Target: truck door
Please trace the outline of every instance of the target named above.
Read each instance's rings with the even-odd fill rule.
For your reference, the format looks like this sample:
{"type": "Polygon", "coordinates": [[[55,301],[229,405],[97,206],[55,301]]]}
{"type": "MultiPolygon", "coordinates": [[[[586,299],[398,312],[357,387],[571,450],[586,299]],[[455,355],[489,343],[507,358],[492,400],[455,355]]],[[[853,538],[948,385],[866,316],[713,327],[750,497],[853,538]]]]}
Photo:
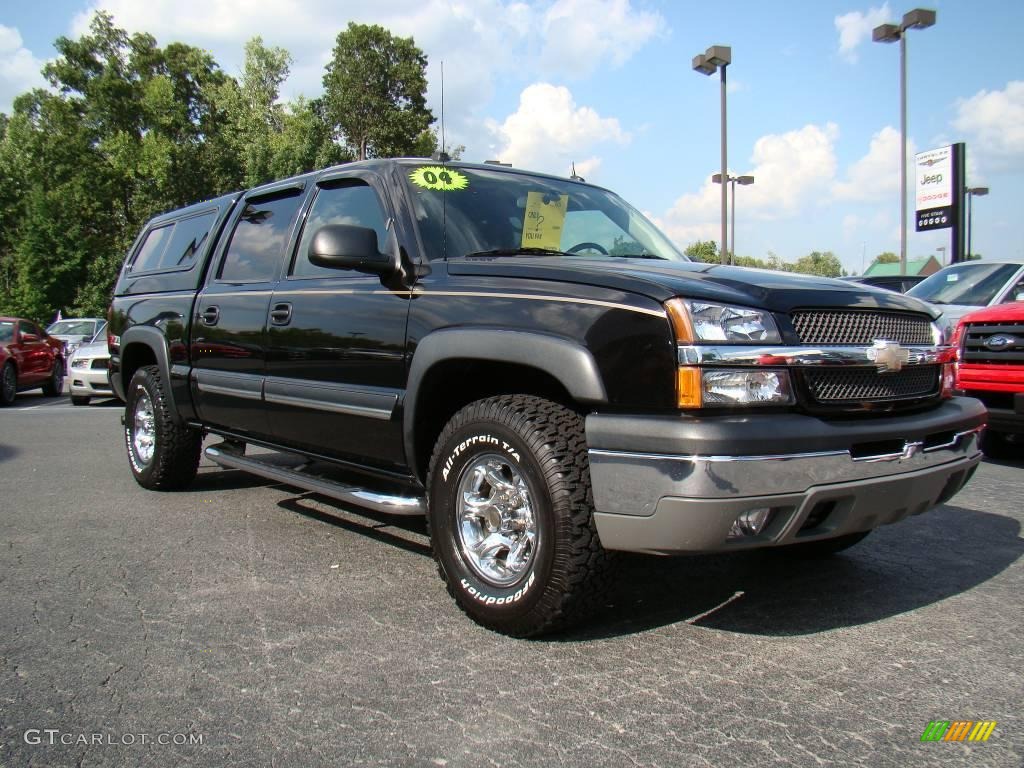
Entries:
{"type": "Polygon", "coordinates": [[[310,263],[306,252],[317,229],[328,224],[348,224],[375,230],[380,251],[386,248],[395,226],[385,187],[370,173],[354,171],[318,183],[286,275],[276,288],[269,310],[268,359],[265,399],[274,441],[331,456],[387,468],[404,464],[401,421],[395,417],[395,407],[403,391],[405,378],[404,347],[409,303],[408,292],[387,290],[378,275],[319,267],[310,263]]]}
{"type": "Polygon", "coordinates": [[[206,423],[246,435],[267,436],[270,432],[262,399],[263,384],[266,371],[266,331],[272,290],[280,275],[299,209],[305,197],[304,184],[299,182],[244,197],[226,229],[203,290],[197,298],[193,314],[190,348],[193,365],[193,395],[199,417],[206,423]]]}

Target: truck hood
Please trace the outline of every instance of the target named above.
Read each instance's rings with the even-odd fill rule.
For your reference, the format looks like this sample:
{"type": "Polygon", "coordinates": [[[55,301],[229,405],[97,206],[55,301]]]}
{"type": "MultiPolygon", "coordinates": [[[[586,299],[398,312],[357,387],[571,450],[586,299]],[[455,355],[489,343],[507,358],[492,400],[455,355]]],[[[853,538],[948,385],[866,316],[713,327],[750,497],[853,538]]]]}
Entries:
{"type": "Polygon", "coordinates": [[[450,259],[446,264],[451,275],[472,275],[529,279],[594,286],[639,294],[661,302],[676,296],[747,306],[785,313],[799,307],[826,307],[903,310],[929,314],[934,320],[939,314],[938,309],[922,301],[894,292],[839,280],[791,273],[691,262],[676,262],[642,259],[611,259],[518,256],[510,257],[450,259]]]}

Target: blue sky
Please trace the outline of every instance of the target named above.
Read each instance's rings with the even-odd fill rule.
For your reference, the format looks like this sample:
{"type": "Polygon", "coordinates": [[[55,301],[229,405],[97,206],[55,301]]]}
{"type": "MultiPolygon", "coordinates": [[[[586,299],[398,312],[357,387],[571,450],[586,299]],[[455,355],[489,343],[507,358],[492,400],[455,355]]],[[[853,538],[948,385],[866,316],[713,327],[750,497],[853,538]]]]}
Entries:
{"type": "MultiPolygon", "coordinates": [[[[335,35],[350,21],[382,24],[398,34],[414,36],[431,60],[429,102],[439,115],[440,60],[445,60],[446,131],[450,143],[467,145],[466,160],[502,159],[523,167],[568,175],[571,161],[587,179],[616,190],[655,219],[681,246],[696,239],[719,239],[718,187],[709,181],[719,165],[719,93],[717,76],[708,78],[691,71],[690,58],[712,44],[732,45],[729,106],[729,171],[755,175],[755,185],[737,189],[736,252],[763,258],[770,251],[790,261],[812,250],[833,250],[853,273],[880,251],[899,250],[898,154],[899,150],[898,46],[871,43],[870,28],[880,22],[897,20],[914,6],[875,2],[791,2],[663,3],[634,0],[547,0],[543,2],[408,0],[294,0],[260,4],[245,0],[53,0],[0,9],[0,110],[7,111],[14,94],[41,82],[37,68],[55,53],[51,42],[59,35],[79,35],[95,7],[108,8],[122,27],[152,32],[162,44],[178,40],[210,49],[228,73],[238,74],[244,42],[255,35],[288,49],[295,60],[283,96],[317,95],[335,35]]],[[[988,257],[1024,257],[1024,234],[1020,226],[1024,172],[1024,61],[1019,38],[1024,29],[1024,4],[1018,0],[949,0],[925,6],[938,10],[937,26],[909,33],[909,140],[918,152],[955,141],[967,142],[969,184],[990,186],[991,194],[975,201],[974,250],[988,257]]],[[[949,245],[949,230],[916,234],[911,224],[907,250],[913,259],[949,245]]]]}

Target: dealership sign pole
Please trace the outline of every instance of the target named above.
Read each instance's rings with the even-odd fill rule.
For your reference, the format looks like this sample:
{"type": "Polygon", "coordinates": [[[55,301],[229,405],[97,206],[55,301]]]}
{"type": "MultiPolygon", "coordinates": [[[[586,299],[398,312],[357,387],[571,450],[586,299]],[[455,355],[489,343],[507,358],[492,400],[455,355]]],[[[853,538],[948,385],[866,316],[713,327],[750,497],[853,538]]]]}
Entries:
{"type": "Polygon", "coordinates": [[[915,157],[916,182],[915,187],[915,210],[916,232],[952,228],[952,264],[964,260],[964,184],[965,148],[962,142],[919,153],[915,157]]]}

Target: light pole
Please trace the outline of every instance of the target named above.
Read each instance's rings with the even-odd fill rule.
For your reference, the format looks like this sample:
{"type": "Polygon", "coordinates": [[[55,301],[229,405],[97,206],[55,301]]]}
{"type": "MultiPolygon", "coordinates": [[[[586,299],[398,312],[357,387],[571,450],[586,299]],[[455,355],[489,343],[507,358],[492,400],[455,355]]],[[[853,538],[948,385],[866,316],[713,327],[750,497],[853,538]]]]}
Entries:
{"type": "Polygon", "coordinates": [[[873,29],[873,40],[877,42],[890,43],[898,40],[900,44],[900,114],[901,130],[900,179],[901,211],[900,233],[900,272],[906,275],[907,261],[907,180],[906,155],[907,134],[906,59],[906,32],[910,29],[923,29],[934,25],[936,20],[936,11],[918,8],[904,14],[901,24],[883,24],[873,29]]]}
{"type": "Polygon", "coordinates": [[[976,196],[985,196],[990,192],[988,187],[969,187],[965,189],[965,194],[967,206],[967,218],[968,222],[967,235],[967,256],[969,260],[973,254],[971,246],[973,231],[973,211],[972,198],[976,196]]]}
{"type": "Polygon", "coordinates": [[[940,255],[939,263],[941,267],[945,266],[945,253],[948,247],[944,246],[937,246],[936,249],[940,255]]]}
{"type": "MultiPolygon", "coordinates": [[[[727,120],[726,97],[727,80],[726,71],[727,67],[731,62],[731,47],[716,45],[708,48],[704,54],[699,54],[692,59],[692,66],[695,71],[705,75],[712,75],[716,70],[720,71],[721,129],[721,175],[727,178],[727,120]]],[[[727,190],[723,183],[721,196],[721,260],[723,264],[727,263],[728,255],[727,228],[727,190]]]]}
{"type": "MultiPolygon", "coordinates": [[[[750,175],[736,176],[730,176],[726,178],[731,188],[731,199],[730,203],[731,211],[731,227],[730,240],[731,248],[730,252],[729,263],[734,263],[735,251],[735,222],[736,218],[735,189],[737,182],[741,185],[749,185],[754,183],[754,177],[750,175]]],[[[712,181],[721,185],[723,176],[720,172],[712,176],[712,181]]]]}

